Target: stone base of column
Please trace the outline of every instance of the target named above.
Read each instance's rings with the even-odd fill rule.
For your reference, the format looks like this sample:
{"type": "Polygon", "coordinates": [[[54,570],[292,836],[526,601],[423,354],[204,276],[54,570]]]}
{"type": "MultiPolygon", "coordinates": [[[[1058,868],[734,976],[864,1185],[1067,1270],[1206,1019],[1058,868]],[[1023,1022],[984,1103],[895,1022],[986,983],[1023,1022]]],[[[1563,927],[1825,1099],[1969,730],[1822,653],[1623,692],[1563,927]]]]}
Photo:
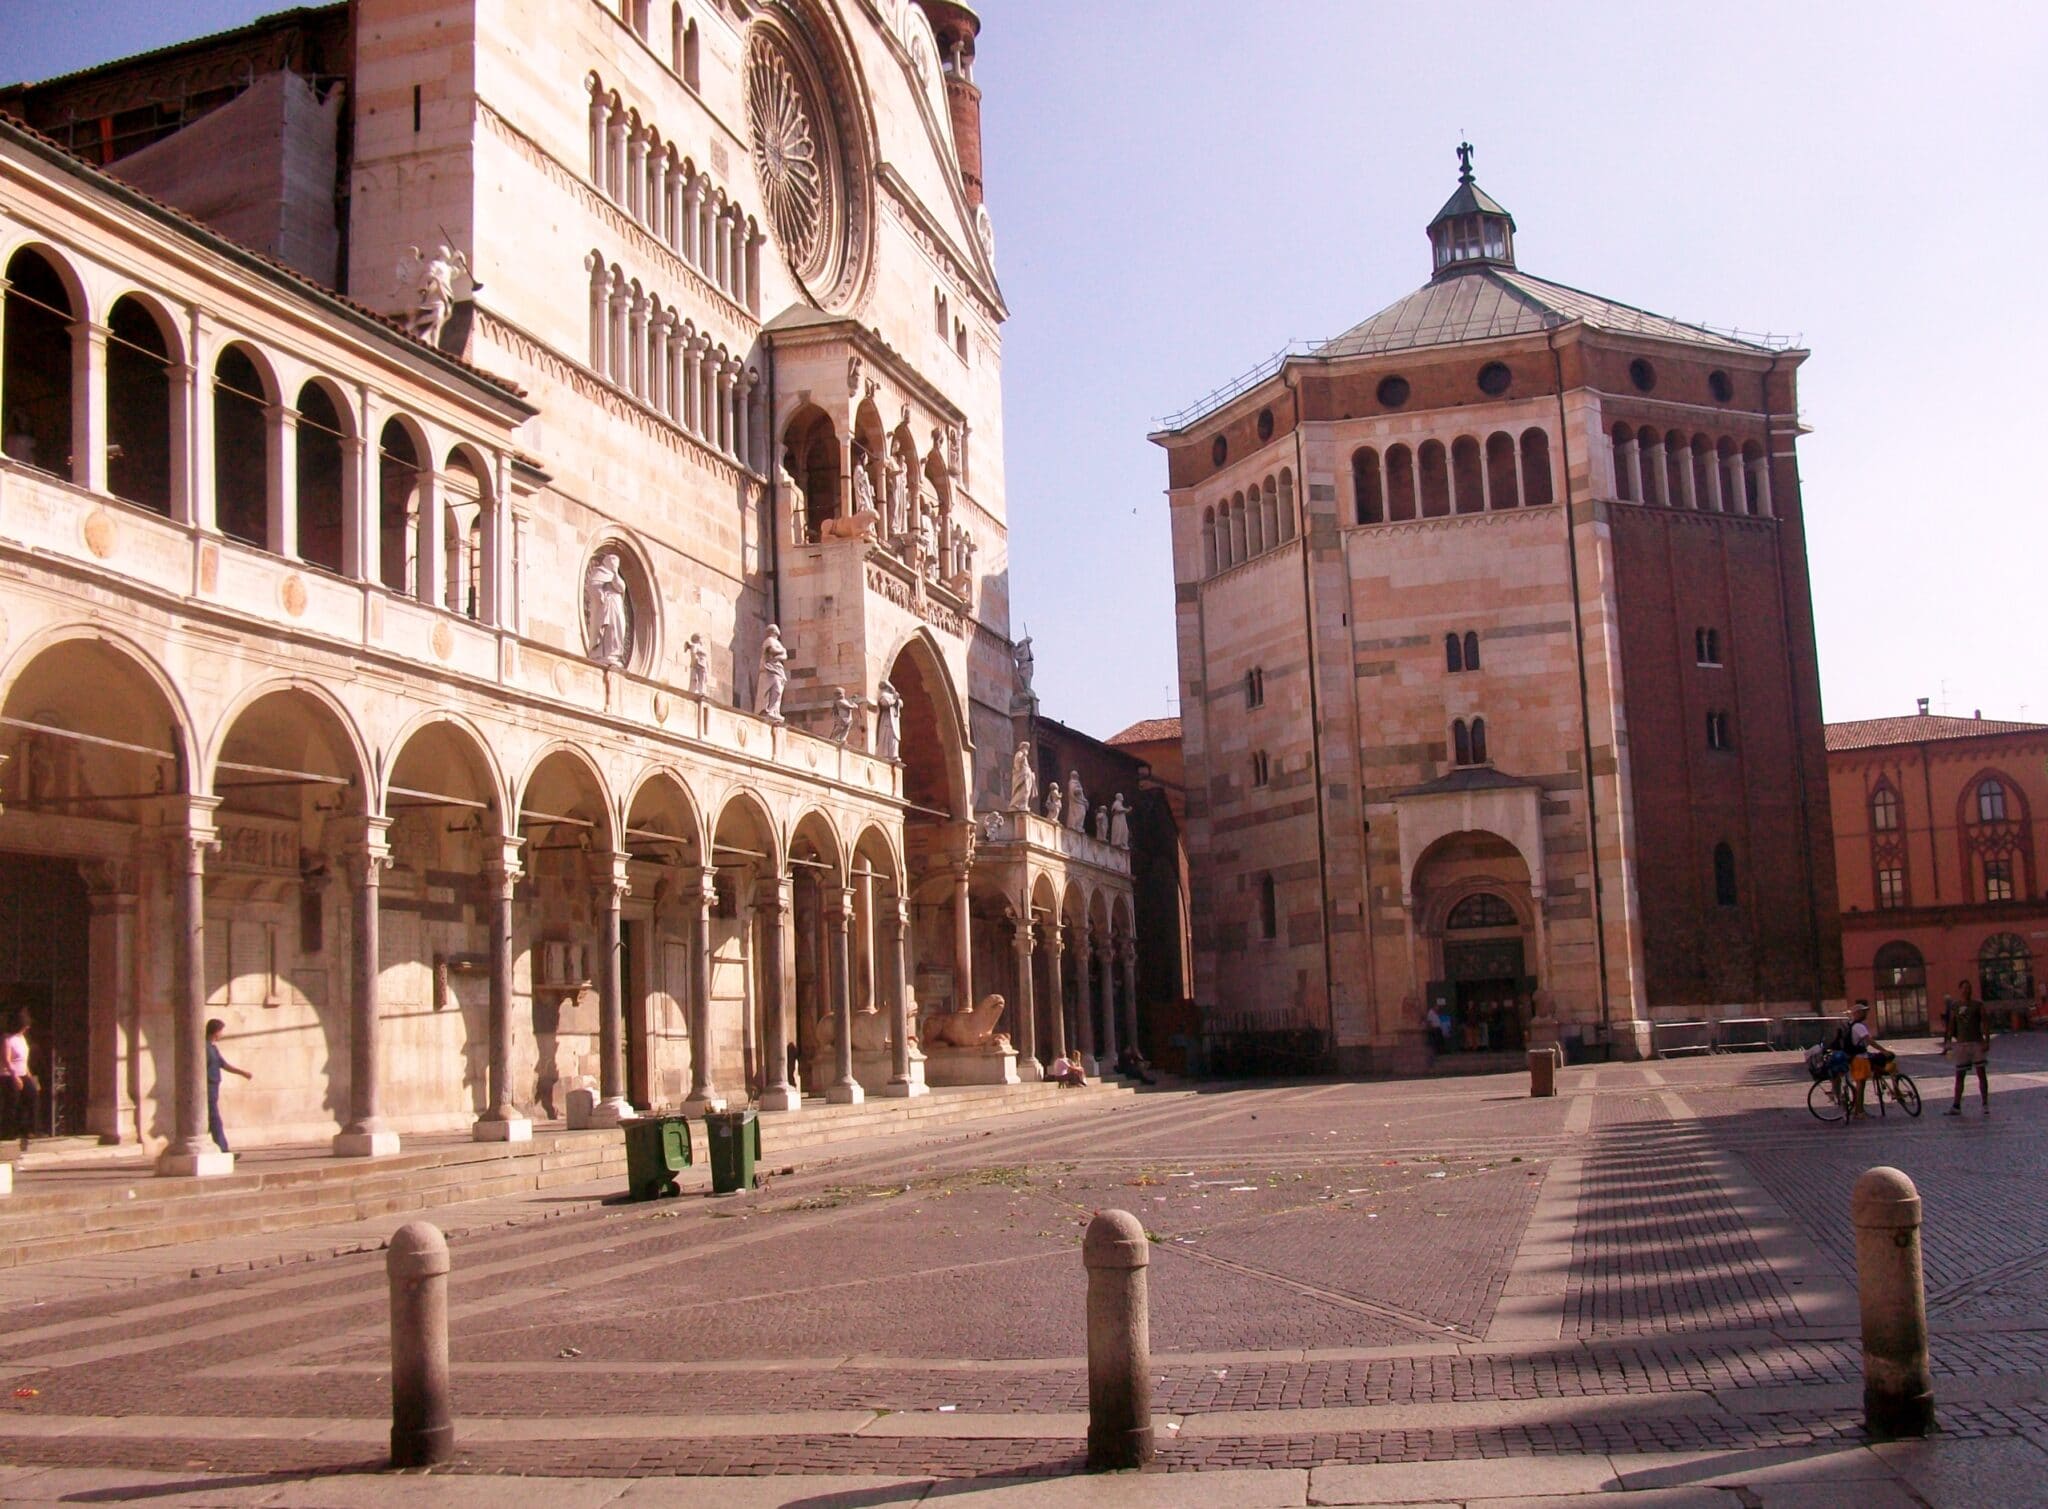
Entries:
{"type": "Polygon", "coordinates": [[[233,1173],[235,1160],[233,1154],[210,1150],[194,1153],[180,1153],[167,1150],[158,1157],[156,1172],[159,1176],[204,1178],[225,1176],[233,1173]]]}
{"type": "Polygon", "coordinates": [[[1099,1078],[1102,1072],[1096,1059],[1093,1055],[1084,1054],[1077,1056],[1084,1074],[1090,1077],[1099,1078]]]}
{"type": "Polygon", "coordinates": [[[607,1128],[620,1126],[624,1121],[632,1119],[636,1113],[630,1104],[620,1097],[607,1100],[600,1100],[592,1107],[587,1125],[593,1128],[607,1128]]]}
{"type": "Polygon", "coordinates": [[[721,1112],[727,1109],[728,1102],[726,1097],[713,1091],[701,1097],[693,1096],[685,1100],[679,1108],[677,1114],[687,1117],[699,1117],[708,1112],[721,1112]]]}
{"type": "Polygon", "coordinates": [[[514,1116],[497,1119],[479,1119],[472,1127],[472,1140],[479,1142],[527,1142],[533,1139],[533,1124],[529,1118],[514,1116]]]}
{"type": "Polygon", "coordinates": [[[363,1133],[344,1132],[336,1135],[332,1144],[333,1156],[355,1158],[372,1158],[396,1155],[401,1149],[400,1135],[389,1130],[363,1133]]]}
{"type": "Polygon", "coordinates": [[[1017,1060],[1016,1068],[1019,1082],[1026,1083],[1042,1082],[1044,1078],[1044,1067],[1033,1055],[1021,1055],[1017,1060]]]}
{"type": "Polygon", "coordinates": [[[890,1080],[879,1093],[887,1098],[912,1098],[930,1093],[930,1087],[920,1080],[902,1081],[890,1080]]]}
{"type": "Polygon", "coordinates": [[[764,1111],[780,1111],[795,1112],[801,1109],[801,1094],[795,1087],[781,1087],[764,1090],[759,1101],[760,1109],[764,1111]]]}
{"type": "Polygon", "coordinates": [[[826,1096],[828,1103],[837,1104],[860,1104],[864,1102],[865,1092],[858,1082],[851,1081],[829,1087],[826,1096]]]}
{"type": "Polygon", "coordinates": [[[0,1162],[0,1197],[11,1195],[13,1188],[14,1165],[10,1162],[0,1162]]]}

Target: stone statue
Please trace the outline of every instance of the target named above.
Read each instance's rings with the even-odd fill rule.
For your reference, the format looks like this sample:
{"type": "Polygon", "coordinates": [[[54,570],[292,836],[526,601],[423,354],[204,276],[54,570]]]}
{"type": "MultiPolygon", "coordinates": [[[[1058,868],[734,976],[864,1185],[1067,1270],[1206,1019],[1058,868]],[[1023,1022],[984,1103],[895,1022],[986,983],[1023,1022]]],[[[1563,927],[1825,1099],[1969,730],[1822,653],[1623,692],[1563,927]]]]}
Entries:
{"type": "Polygon", "coordinates": [[[1094,837],[1101,842],[1107,843],[1109,839],[1110,809],[1098,803],[1093,810],[1094,837]]]}
{"type": "Polygon", "coordinates": [[[830,736],[832,742],[843,745],[847,743],[851,735],[854,718],[863,705],[860,699],[850,697],[844,687],[836,687],[833,704],[834,718],[830,736]]]}
{"type": "Polygon", "coordinates": [[[1031,759],[1029,746],[1020,742],[1014,750],[1011,771],[1010,809],[1028,812],[1034,808],[1038,787],[1038,780],[1031,759]]]}
{"type": "Polygon", "coordinates": [[[854,513],[877,513],[877,507],[874,484],[869,468],[864,458],[856,459],[853,471],[853,489],[854,513]]]}
{"type": "Polygon", "coordinates": [[[596,663],[613,667],[624,667],[631,644],[630,607],[619,555],[616,550],[603,550],[595,556],[587,570],[585,584],[585,628],[590,657],[596,663]]]}
{"type": "Polygon", "coordinates": [[[788,652],[780,637],[779,626],[771,623],[767,627],[760,649],[756,704],[756,713],[774,724],[783,722],[782,705],[788,679],[788,652]]]}
{"type": "Polygon", "coordinates": [[[878,757],[893,761],[900,758],[901,717],[902,698],[889,680],[885,679],[878,684],[876,700],[877,716],[874,752],[878,757]]]}
{"type": "Polygon", "coordinates": [[[1109,841],[1116,848],[1127,850],[1130,846],[1128,815],[1131,810],[1122,793],[1117,792],[1110,810],[1109,841]]]}
{"type": "Polygon", "coordinates": [[[891,537],[905,533],[906,506],[906,467],[900,456],[890,455],[885,468],[885,510],[884,514],[886,533],[891,537]]]}
{"type": "Polygon", "coordinates": [[[1044,809],[1044,815],[1048,820],[1057,824],[1061,821],[1061,812],[1064,795],[1062,786],[1055,780],[1047,790],[1044,809]]]}
{"type": "Polygon", "coordinates": [[[1032,679],[1035,667],[1031,636],[1027,634],[1015,643],[1013,650],[1017,692],[1026,696],[1033,695],[1032,679]]]}
{"type": "MultiPolygon", "coordinates": [[[[872,1004],[851,1013],[851,1028],[852,1046],[855,1052],[877,1054],[887,1051],[891,1045],[888,1017],[872,1004]]],[[[815,1024],[820,1053],[828,1053],[836,1044],[837,1014],[828,1010],[815,1024]]]]}
{"type": "Polygon", "coordinates": [[[691,635],[685,646],[685,655],[688,674],[688,687],[690,695],[702,699],[707,693],[709,654],[709,645],[700,631],[691,635]]]}
{"type": "Polygon", "coordinates": [[[916,548],[915,561],[918,567],[927,578],[936,579],[938,575],[938,560],[937,547],[934,535],[932,511],[920,503],[916,510],[916,548]]]}
{"type": "Polygon", "coordinates": [[[785,459],[779,471],[779,485],[790,511],[791,540],[794,545],[800,546],[810,543],[807,509],[807,500],[801,487],[791,472],[785,459]]]}
{"type": "Polygon", "coordinates": [[[1085,832],[1089,803],[1077,771],[1070,770],[1066,795],[1066,825],[1075,831],[1085,832]]]}
{"type": "Polygon", "coordinates": [[[475,285],[466,256],[441,243],[431,254],[423,256],[417,246],[408,246],[399,261],[397,273],[401,295],[409,294],[412,300],[407,322],[410,333],[427,343],[437,345],[455,302],[455,284],[457,277],[470,277],[474,289],[475,285]]]}
{"type": "Polygon", "coordinates": [[[950,1012],[935,1012],[922,1019],[920,1038],[925,1048],[950,1047],[1007,1051],[1011,1047],[1007,1036],[998,1032],[997,1028],[1006,1009],[1003,995],[991,993],[974,1006],[950,1012]]]}

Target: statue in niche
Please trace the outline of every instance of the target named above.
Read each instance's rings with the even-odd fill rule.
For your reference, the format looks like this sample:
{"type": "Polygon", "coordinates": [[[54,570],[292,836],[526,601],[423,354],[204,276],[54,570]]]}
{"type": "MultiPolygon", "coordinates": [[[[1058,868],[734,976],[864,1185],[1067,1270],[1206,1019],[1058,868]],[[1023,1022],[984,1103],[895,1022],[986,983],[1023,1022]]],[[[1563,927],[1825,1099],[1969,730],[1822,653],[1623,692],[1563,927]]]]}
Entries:
{"type": "Polygon", "coordinates": [[[922,1018],[919,1038],[926,1048],[948,1047],[1008,1051],[1010,1047],[1008,1037],[997,1030],[1006,1009],[1006,1000],[1001,994],[991,993],[975,1005],[950,1012],[935,1012],[922,1018]]]}
{"type": "Polygon", "coordinates": [[[830,737],[832,742],[843,745],[850,739],[854,720],[863,705],[860,699],[849,696],[844,687],[835,687],[833,706],[834,717],[830,737]]]}
{"type": "Polygon", "coordinates": [[[1011,774],[1010,809],[1029,812],[1035,804],[1038,788],[1038,779],[1030,757],[1030,748],[1020,741],[1013,754],[1011,774]]]}
{"type": "Polygon", "coordinates": [[[862,373],[862,358],[857,354],[849,356],[847,367],[847,383],[849,395],[860,392],[862,373]]]}
{"type": "Polygon", "coordinates": [[[1126,849],[1130,847],[1128,816],[1131,810],[1122,793],[1117,792],[1110,810],[1109,841],[1115,848],[1126,849]]]}
{"type": "Polygon", "coordinates": [[[607,549],[594,556],[586,574],[584,601],[586,635],[590,658],[596,663],[616,668],[624,667],[631,645],[630,603],[618,551],[607,549]]]}
{"type": "Polygon", "coordinates": [[[1044,808],[1044,816],[1050,821],[1056,824],[1061,821],[1064,791],[1056,779],[1047,790],[1044,808]]]}
{"type": "Polygon", "coordinates": [[[938,575],[938,552],[934,533],[932,510],[920,502],[917,511],[915,566],[929,579],[936,579],[938,575]]]}
{"type": "Polygon", "coordinates": [[[1094,837],[1100,842],[1107,843],[1109,839],[1110,819],[1110,809],[1098,803],[1093,812],[1094,837]]]}
{"type": "Polygon", "coordinates": [[[685,657],[687,669],[689,694],[700,699],[707,695],[709,656],[709,645],[700,631],[691,635],[685,646],[685,657]]]}
{"type": "Polygon", "coordinates": [[[1067,786],[1066,821],[1068,828],[1078,832],[1085,832],[1089,803],[1077,771],[1070,770],[1067,786]]]}
{"type": "Polygon", "coordinates": [[[893,761],[900,759],[901,716],[902,698],[889,680],[885,679],[878,684],[876,700],[877,718],[874,751],[878,757],[893,761]]]}
{"type": "Polygon", "coordinates": [[[767,627],[760,649],[756,704],[756,713],[771,722],[783,723],[782,703],[788,680],[788,652],[780,636],[779,626],[771,623],[767,627]]]}
{"type": "Polygon", "coordinates": [[[790,469],[786,456],[780,468],[778,482],[790,512],[792,544],[800,546],[810,543],[806,496],[790,469]]]}
{"type": "Polygon", "coordinates": [[[1016,642],[1013,648],[1013,659],[1016,676],[1016,690],[1020,695],[1033,696],[1032,680],[1035,667],[1031,636],[1027,632],[1025,636],[1016,642]]]}
{"type": "Polygon", "coordinates": [[[482,285],[476,283],[465,255],[441,244],[424,257],[417,246],[408,246],[400,259],[397,271],[400,295],[412,298],[406,325],[412,336],[437,346],[455,302],[455,280],[468,277],[473,291],[482,285]]]}
{"type": "Polygon", "coordinates": [[[864,453],[856,451],[853,472],[853,496],[855,513],[876,514],[877,504],[873,479],[864,453]]]}
{"type": "Polygon", "coordinates": [[[907,469],[900,457],[892,455],[885,466],[885,532],[888,537],[897,537],[906,532],[906,483],[907,469]]]}

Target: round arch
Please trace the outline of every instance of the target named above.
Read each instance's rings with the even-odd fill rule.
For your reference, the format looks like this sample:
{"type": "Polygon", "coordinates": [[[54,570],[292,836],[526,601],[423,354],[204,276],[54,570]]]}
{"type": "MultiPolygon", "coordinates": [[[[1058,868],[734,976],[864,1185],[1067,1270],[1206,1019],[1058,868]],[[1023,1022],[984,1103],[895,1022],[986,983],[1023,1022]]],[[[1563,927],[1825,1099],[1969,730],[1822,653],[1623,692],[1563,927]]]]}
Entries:
{"type": "MultiPolygon", "coordinates": [[[[125,690],[146,702],[153,699],[165,720],[166,752],[176,767],[166,782],[166,790],[194,793],[205,789],[192,783],[201,775],[200,742],[192,710],[169,675],[142,647],[125,636],[96,625],[51,626],[25,639],[0,674],[0,707],[5,716],[35,721],[35,707],[57,706],[69,714],[75,704],[81,722],[73,731],[140,744],[149,742],[138,735],[134,713],[119,694],[125,690]]],[[[31,731],[0,724],[0,738],[31,731]]]]}
{"type": "Polygon", "coordinates": [[[649,842],[672,847],[675,856],[670,863],[701,864],[704,859],[705,832],[702,806],[683,773],[666,764],[647,767],[636,777],[624,796],[626,847],[630,850],[635,842],[649,842]]]}
{"type": "MultiPolygon", "coordinates": [[[[374,763],[352,713],[326,686],[306,678],[271,678],[243,689],[221,712],[208,742],[206,758],[210,790],[221,795],[219,776],[223,761],[251,764],[275,764],[281,769],[305,768],[308,773],[350,778],[356,789],[355,816],[379,809],[370,783],[374,763]],[[325,770],[293,766],[291,752],[299,736],[288,715],[295,709],[309,711],[330,747],[324,752],[334,768],[325,770]]],[[[308,746],[313,755],[321,753],[316,746],[308,746]]]]}
{"type": "Polygon", "coordinates": [[[378,793],[385,816],[393,816],[406,803],[441,802],[481,812],[492,833],[505,834],[507,802],[505,779],[490,741],[476,726],[458,713],[433,709],[409,720],[391,741],[378,778],[378,793]]]}
{"type": "Polygon", "coordinates": [[[904,791],[906,801],[962,819],[971,817],[967,764],[972,748],[966,711],[931,630],[921,627],[909,634],[891,655],[888,679],[903,699],[901,751],[905,768],[904,791]]]}
{"type": "Polygon", "coordinates": [[[535,752],[515,786],[513,808],[522,826],[531,821],[543,824],[565,820],[589,833],[593,848],[599,844],[616,851],[615,805],[604,773],[585,750],[568,742],[555,739],[535,752]]]}

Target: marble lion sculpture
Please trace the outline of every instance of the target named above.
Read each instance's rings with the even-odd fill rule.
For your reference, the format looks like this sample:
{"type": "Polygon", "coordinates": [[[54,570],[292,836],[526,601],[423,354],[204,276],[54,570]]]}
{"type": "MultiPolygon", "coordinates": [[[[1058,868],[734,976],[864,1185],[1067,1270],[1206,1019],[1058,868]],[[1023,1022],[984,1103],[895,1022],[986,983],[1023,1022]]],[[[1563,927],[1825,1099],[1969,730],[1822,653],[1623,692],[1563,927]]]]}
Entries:
{"type": "Polygon", "coordinates": [[[848,539],[877,540],[880,532],[880,516],[872,510],[860,510],[849,517],[825,519],[820,526],[819,533],[821,540],[848,539]]]}
{"type": "Polygon", "coordinates": [[[994,1048],[1007,1050],[1010,1045],[1007,1037],[996,1030],[1007,1007],[1003,995],[991,993],[974,1006],[951,1012],[934,1013],[924,1019],[922,1038],[925,1047],[994,1048]]]}
{"type": "MultiPolygon", "coordinates": [[[[871,1053],[885,1052],[891,1047],[887,1016],[878,1010],[855,1011],[851,1016],[853,1049],[858,1052],[871,1053]]],[[[821,1047],[830,1048],[836,1043],[837,1018],[829,1013],[818,1020],[818,1034],[821,1047]]]]}

